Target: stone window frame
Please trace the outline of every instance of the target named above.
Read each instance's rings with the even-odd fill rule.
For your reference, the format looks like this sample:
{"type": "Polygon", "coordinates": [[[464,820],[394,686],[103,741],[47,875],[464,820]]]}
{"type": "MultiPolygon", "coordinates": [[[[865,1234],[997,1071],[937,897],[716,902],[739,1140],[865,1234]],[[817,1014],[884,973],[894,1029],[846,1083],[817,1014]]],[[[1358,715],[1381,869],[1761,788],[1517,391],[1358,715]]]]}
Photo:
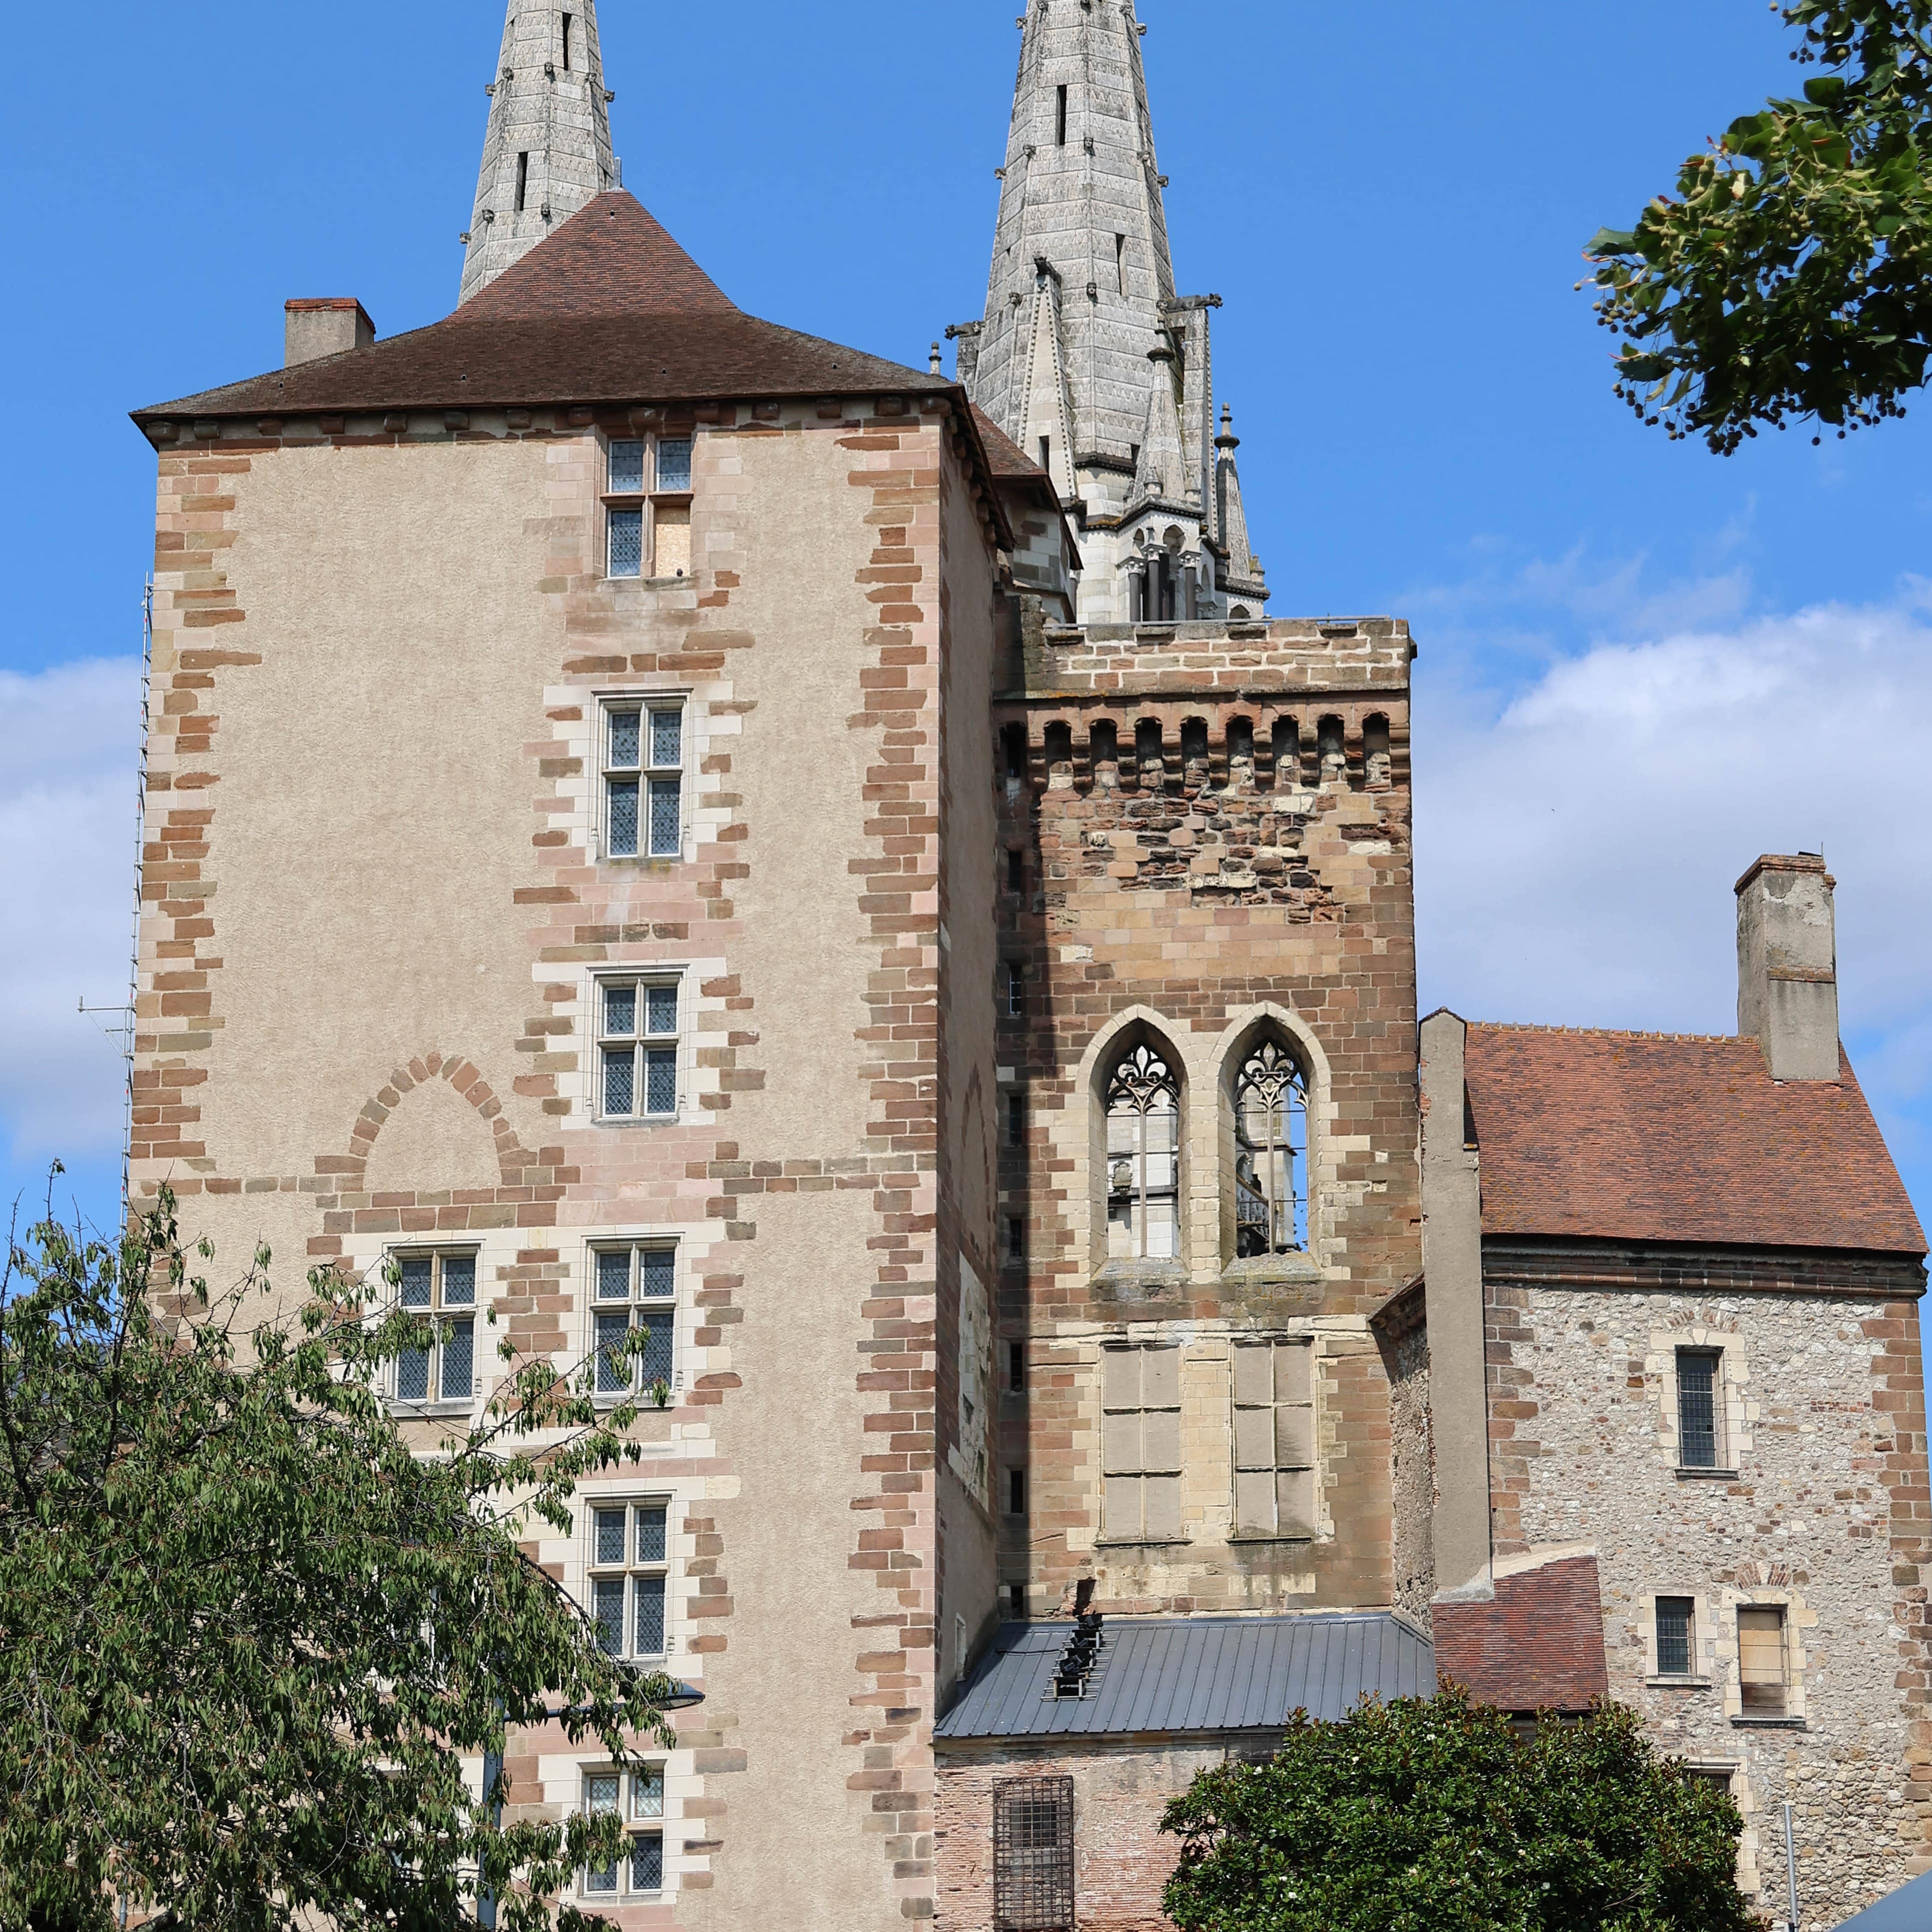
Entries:
{"type": "MultiPolygon", "coordinates": [[[[450,1420],[473,1417],[484,1398],[484,1366],[477,1351],[482,1337],[478,1332],[488,1326],[489,1312],[484,1294],[483,1244],[475,1240],[438,1240],[432,1239],[398,1240],[384,1248],[381,1260],[386,1293],[393,1294],[396,1307],[402,1307],[400,1282],[392,1292],[387,1289],[386,1270],[392,1264],[399,1270],[404,1262],[428,1258],[432,1262],[431,1303],[428,1313],[433,1321],[445,1312],[442,1292],[443,1264],[448,1259],[466,1259],[473,1264],[473,1299],[468,1306],[472,1352],[471,1393],[466,1397],[411,1399],[396,1393],[400,1360],[390,1362],[384,1370],[385,1400],[390,1413],[399,1420],[450,1420]]],[[[434,1343],[430,1352],[430,1371],[440,1390],[444,1343],[434,1343]]]]}
{"type": "Polygon", "coordinates": [[[591,850],[597,864],[622,867],[667,866],[692,862],[696,855],[693,824],[698,742],[704,721],[694,693],[687,687],[658,688],[600,687],[593,693],[593,721],[585,767],[591,793],[591,850]],[[634,710],[642,716],[641,736],[649,738],[650,714],[677,712],[680,720],[677,848],[675,852],[652,852],[647,832],[649,784],[672,769],[648,764],[640,746],[638,851],[626,854],[614,853],[611,821],[610,742],[612,714],[634,710]]]}
{"type": "Polygon", "coordinates": [[[1657,1384],[1660,1423],[1657,1441],[1678,1480],[1716,1481],[1736,1480],[1754,1444],[1753,1430],[1758,1419],[1758,1405],[1750,1398],[1750,1365],[1742,1337],[1736,1331],[1699,1325],[1652,1332],[1646,1376],[1657,1384]],[[1718,1387],[1721,1402],[1718,1468],[1691,1469],[1682,1464],[1678,1382],[1678,1358],[1680,1352],[1706,1353],[1718,1357],[1718,1387]]]}
{"type": "Polygon", "coordinates": [[[1721,1658],[1718,1622],[1707,1593],[1700,1588],[1659,1583],[1646,1587],[1637,1597],[1642,1608],[1642,1631],[1644,1648],[1643,1682],[1650,1688],[1709,1689],[1717,1687],[1721,1676],[1721,1658]],[[1690,1641],[1694,1670],[1688,1676],[1664,1675],[1660,1668],[1657,1625],[1657,1604],[1662,1598],[1689,1599],[1693,1605],[1690,1641]]]}
{"type": "Polygon", "coordinates": [[[629,436],[599,435],[598,443],[601,576],[605,582],[668,587],[691,585],[696,580],[695,556],[689,545],[698,439],[695,426],[688,432],[674,435],[656,430],[629,436]],[[639,565],[637,572],[620,574],[613,568],[616,518],[634,514],[639,518],[639,565]],[[665,573],[661,530],[678,526],[669,520],[682,513],[686,550],[683,570],[665,573]],[[684,446],[689,451],[683,488],[665,487],[663,461],[664,446],[684,446]],[[631,473],[618,472],[616,451],[634,446],[640,451],[634,488],[631,473]]]}
{"type": "Polygon", "coordinates": [[[1722,1592],[1716,1618],[1714,1652],[1724,1692],[1725,1719],[1736,1729],[1808,1730],[1808,1651],[1804,1634],[1816,1628],[1819,1619],[1800,1592],[1789,1586],[1769,1586],[1726,1588],[1722,1592]],[[1739,1651],[1738,1611],[1753,1608],[1776,1608],[1783,1610],[1786,1706],[1781,1716],[1760,1716],[1744,1712],[1739,1651]]]}
{"type": "Polygon", "coordinates": [[[624,1583],[621,1656],[665,1669],[678,1653],[682,1630],[680,1588],[683,1560],[680,1548],[687,1504],[675,1484],[642,1483],[605,1491],[578,1491],[582,1515],[574,1541],[574,1563],[580,1584],[575,1594],[595,1640],[597,1628],[596,1583],[622,1576],[624,1583]],[[635,1599],[629,1586],[634,1576],[661,1575],[663,1578],[663,1651],[649,1654],[635,1652],[635,1599]],[[639,1558],[634,1552],[635,1512],[662,1508],[665,1513],[664,1554],[662,1559],[639,1558]],[[597,1561],[598,1516],[621,1510],[625,1514],[625,1555],[621,1562],[597,1561]]]}
{"type": "Polygon", "coordinates": [[[602,1407],[616,1407],[636,1402],[648,1410],[654,1407],[648,1387],[642,1384],[627,1390],[610,1391],[597,1386],[602,1380],[597,1361],[598,1316],[620,1306],[614,1302],[599,1304],[599,1256],[628,1250],[633,1256],[632,1296],[622,1306],[628,1310],[668,1308],[671,1316],[671,1365],[668,1379],[673,1408],[686,1387],[688,1336],[686,1334],[687,1262],[685,1244],[679,1230],[654,1227],[638,1229],[604,1228],[584,1237],[581,1257],[584,1320],[580,1363],[591,1372],[593,1400],[602,1407]],[[672,1256],[673,1286],[669,1298],[644,1295],[634,1257],[640,1250],[668,1253],[672,1256]]]}
{"type": "Polygon", "coordinates": [[[1255,1022],[1224,1057],[1228,1144],[1222,1172],[1231,1207],[1234,1237],[1228,1252],[1240,1264],[1240,1183],[1238,1169],[1241,1150],[1240,1120],[1242,1096],[1248,1068],[1264,1048],[1273,1045],[1289,1061],[1298,1078],[1303,1144],[1299,1156],[1299,1173],[1290,1182],[1299,1194],[1299,1212],[1306,1228],[1300,1246],[1277,1251],[1271,1246],[1264,1255],[1245,1258],[1248,1266],[1290,1262],[1312,1256],[1316,1234],[1316,1200],[1311,1178],[1315,1171],[1316,1127],[1315,1083],[1304,1044],[1296,1032],[1271,1017],[1255,1022]]]}
{"type": "Polygon", "coordinates": [[[628,1843],[656,1839],[659,1851],[659,1883],[655,1888],[635,1886],[634,1852],[628,1851],[612,1870],[612,1884],[608,1889],[592,1886],[590,1867],[580,1868],[576,1874],[577,1894],[586,1902],[622,1905],[634,1901],[658,1901],[669,1892],[670,1846],[665,1825],[670,1810],[668,1762],[662,1757],[652,1757],[628,1766],[589,1762],[578,1766],[579,1804],[587,1814],[593,1802],[592,1780],[616,1780],[617,1802],[625,1822],[628,1843]]]}
{"type": "MultiPolygon", "coordinates": [[[[587,1035],[581,1092],[591,1125],[605,1131],[639,1132],[660,1131],[688,1124],[693,1108],[698,1016],[694,1009],[695,980],[693,969],[685,962],[647,962],[637,964],[604,963],[586,972],[584,1006],[587,1035]],[[676,1106],[670,1113],[614,1114],[605,1112],[603,1051],[606,1039],[604,998],[607,988],[628,983],[642,988],[675,986],[677,995],[677,1030],[675,1036],[676,1089],[676,1106]]],[[[637,1034],[637,1041],[674,1036],[637,1034]]]]}
{"type": "Polygon", "coordinates": [[[1744,1827],[1740,1840],[1737,1868],[1737,1883],[1748,1898],[1756,1899],[1761,1894],[1761,1882],[1758,1867],[1758,1835],[1756,1822],[1756,1806],[1748,1760],[1708,1756],[1687,1756],[1676,1760],[1689,1772],[1715,1781],[1721,1777],[1727,1781],[1729,1794],[1738,1810],[1744,1827]]]}

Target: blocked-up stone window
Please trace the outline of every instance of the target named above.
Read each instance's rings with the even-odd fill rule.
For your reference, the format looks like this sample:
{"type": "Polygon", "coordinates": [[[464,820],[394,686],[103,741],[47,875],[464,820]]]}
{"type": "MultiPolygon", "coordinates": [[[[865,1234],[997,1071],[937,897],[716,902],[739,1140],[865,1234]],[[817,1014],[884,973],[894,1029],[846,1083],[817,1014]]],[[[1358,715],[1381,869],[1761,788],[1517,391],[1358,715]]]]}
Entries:
{"type": "Polygon", "coordinates": [[[1786,1608],[1780,1605],[1740,1606],[1737,1612],[1739,1686],[1743,1714],[1746,1717],[1784,1718],[1788,1714],[1790,1701],[1786,1608]]]}
{"type": "Polygon", "coordinates": [[[994,1789],[994,1924],[996,1932],[1074,1932],[1073,1781],[1070,1776],[1004,1780],[994,1789]]]}
{"type": "Polygon", "coordinates": [[[1103,1534],[1109,1541],[1173,1541],[1182,1538],[1180,1348],[1172,1346],[1115,1347],[1103,1350],[1103,1534]]]}
{"type": "Polygon", "coordinates": [[[1234,1530],[1237,1536],[1294,1538],[1312,1536],[1316,1528],[1316,1444],[1312,1344],[1298,1340],[1236,1346],[1233,1352],[1234,1530]]]}

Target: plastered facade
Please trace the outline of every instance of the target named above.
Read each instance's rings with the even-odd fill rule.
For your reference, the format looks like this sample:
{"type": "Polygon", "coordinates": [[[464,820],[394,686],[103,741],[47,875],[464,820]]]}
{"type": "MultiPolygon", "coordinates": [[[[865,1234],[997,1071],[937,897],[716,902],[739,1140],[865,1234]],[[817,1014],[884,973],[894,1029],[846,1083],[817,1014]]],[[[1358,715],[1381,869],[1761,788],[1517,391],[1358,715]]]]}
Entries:
{"type": "MultiPolygon", "coordinates": [[[[956,1352],[962,1267],[993,1280],[990,666],[998,595],[980,485],[946,411],[893,399],[655,411],[207,425],[162,456],[132,1178],[137,1203],[167,1183],[235,1273],[266,1240],[285,1296],[313,1265],[373,1279],[387,1255],[433,1247],[477,1258],[478,1394],[420,1413],[425,1447],[508,1373],[494,1346],[574,1367],[592,1348],[589,1282],[598,1247],[637,1240],[675,1248],[676,1285],[670,1404],[643,1418],[645,1460],[583,1495],[668,1506],[669,1664],[706,1694],[667,1766],[664,1891],[617,1910],[624,1923],[710,1926],[780,1911],[792,1924],[892,1924],[931,1916],[932,1719],[945,1633],[991,1619],[993,1528],[986,1498],[948,1475],[958,1411],[939,1401],[940,1342],[956,1352]],[[680,584],[610,580],[603,572],[602,450],[609,434],[693,436],[693,572],[680,584]],[[604,699],[676,704],[685,718],[682,849],[659,860],[610,859],[596,756],[604,699]],[[650,1123],[601,1119],[592,1073],[599,976],[643,971],[678,988],[676,1109],[650,1123]]],[[[517,1802],[554,1810],[580,1802],[586,1762],[539,1732],[507,1755],[517,1802]]],[[[532,1544],[572,1588],[586,1591],[587,1531],[532,1544]]]]}
{"type": "Polygon", "coordinates": [[[1708,1772],[1727,1769],[1748,1827],[1740,1877],[1780,1917],[1785,1890],[1780,1806],[1793,1802],[1804,1924],[1832,1928],[1924,1868],[1932,1804],[1927,1788],[1924,1423],[1916,1305],[1864,1295],[1599,1291],[1512,1280],[1492,1262],[1486,1294],[1497,1567],[1568,1547],[1594,1552],[1602,1592],[1610,1695],[1642,1712],[1663,1749],[1708,1772]],[[1680,1468],[1676,1382],[1678,1349],[1720,1352],[1720,1471],[1680,1468]],[[1784,1611],[1787,1716],[1772,1720],[1746,1712],[1739,1683],[1738,1611],[1756,1606],[1784,1611]],[[1692,1676],[1665,1678],[1659,1673],[1655,1606],[1659,1596],[1694,1600],[1692,1676]]]}

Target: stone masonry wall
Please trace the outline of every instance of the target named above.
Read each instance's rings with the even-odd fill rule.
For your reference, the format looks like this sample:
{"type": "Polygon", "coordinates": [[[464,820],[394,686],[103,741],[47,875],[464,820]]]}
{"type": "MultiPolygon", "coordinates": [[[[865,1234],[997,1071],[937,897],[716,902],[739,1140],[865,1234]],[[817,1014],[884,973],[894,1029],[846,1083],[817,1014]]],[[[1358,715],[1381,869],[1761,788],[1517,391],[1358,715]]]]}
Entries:
{"type": "Polygon", "coordinates": [[[998,1055],[1004,1096],[1018,1100],[1024,1143],[1003,1149],[998,1214],[1010,1232],[998,1300],[1000,1344],[1024,1349],[1026,1386],[1001,1398],[1000,1452],[1006,1470],[1026,1472],[1028,1510],[1006,1521],[1000,1573],[1035,1610],[1052,1612],[1081,1576],[1099,1580],[1099,1601],[1117,1610],[1263,1610],[1388,1605],[1392,1601],[1389,1380],[1366,1318],[1419,1269],[1406,629],[1379,621],[1027,631],[1024,688],[998,704],[1000,839],[1020,869],[999,910],[1002,970],[1021,969],[1025,1012],[1002,1019],[998,1055]],[[1314,1539],[1232,1544],[1230,1343],[1257,1333],[1316,1338],[1322,1525],[1314,1539]],[[1107,1340],[1184,1341],[1186,1543],[1158,1547],[1108,1545],[1100,1512],[1100,1364],[1107,1340]],[[1112,1057],[1134,1037],[1150,1040],[1183,1079],[1182,1254],[1178,1264],[1108,1268],[1096,1124],[1112,1057]],[[1270,1028],[1300,1058],[1310,1082],[1311,1252],[1261,1269],[1234,1263],[1231,1183],[1233,1072],[1251,1042],[1270,1028]]]}
{"type": "Polygon", "coordinates": [[[1794,1802],[1804,1925],[1831,1928],[1928,1866],[1932,1805],[1932,1732],[1928,1732],[1924,1411],[1916,1305],[1867,1297],[1685,1292],[1596,1292],[1495,1279],[1486,1289],[1496,1548],[1499,1560],[1527,1550],[1594,1550],[1601,1578],[1611,1695],[1642,1711],[1664,1750],[1704,1768],[1733,1768],[1732,1789],[1747,1820],[1744,1877],[1782,1917],[1781,1804],[1794,1802]],[[1724,1460],[1736,1473],[1702,1479],[1676,1467],[1676,1350],[1685,1345],[1723,1351],[1724,1460]],[[1791,1722],[1774,1725],[1745,1718],[1738,1687],[1737,1610],[1751,1604],[1784,1606],[1790,1630],[1791,1722]],[[1658,1678],[1653,1604],[1660,1594],[1696,1601],[1695,1677],[1688,1684],[1658,1678]]]}

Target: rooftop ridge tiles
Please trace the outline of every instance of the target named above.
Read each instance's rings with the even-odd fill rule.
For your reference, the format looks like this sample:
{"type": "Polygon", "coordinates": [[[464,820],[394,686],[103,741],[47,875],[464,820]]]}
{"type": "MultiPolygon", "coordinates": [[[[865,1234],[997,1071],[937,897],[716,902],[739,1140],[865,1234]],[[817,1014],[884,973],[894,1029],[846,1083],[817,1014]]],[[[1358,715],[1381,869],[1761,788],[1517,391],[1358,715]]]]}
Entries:
{"type": "Polygon", "coordinates": [[[1566,1026],[1540,1023],[1471,1020],[1468,1024],[1472,1029],[1493,1032],[1543,1034],[1569,1037],[1670,1041],[1682,1043],[1737,1045],[1756,1042],[1748,1036],[1733,1034],[1712,1035],[1648,1030],[1566,1026]]]}

